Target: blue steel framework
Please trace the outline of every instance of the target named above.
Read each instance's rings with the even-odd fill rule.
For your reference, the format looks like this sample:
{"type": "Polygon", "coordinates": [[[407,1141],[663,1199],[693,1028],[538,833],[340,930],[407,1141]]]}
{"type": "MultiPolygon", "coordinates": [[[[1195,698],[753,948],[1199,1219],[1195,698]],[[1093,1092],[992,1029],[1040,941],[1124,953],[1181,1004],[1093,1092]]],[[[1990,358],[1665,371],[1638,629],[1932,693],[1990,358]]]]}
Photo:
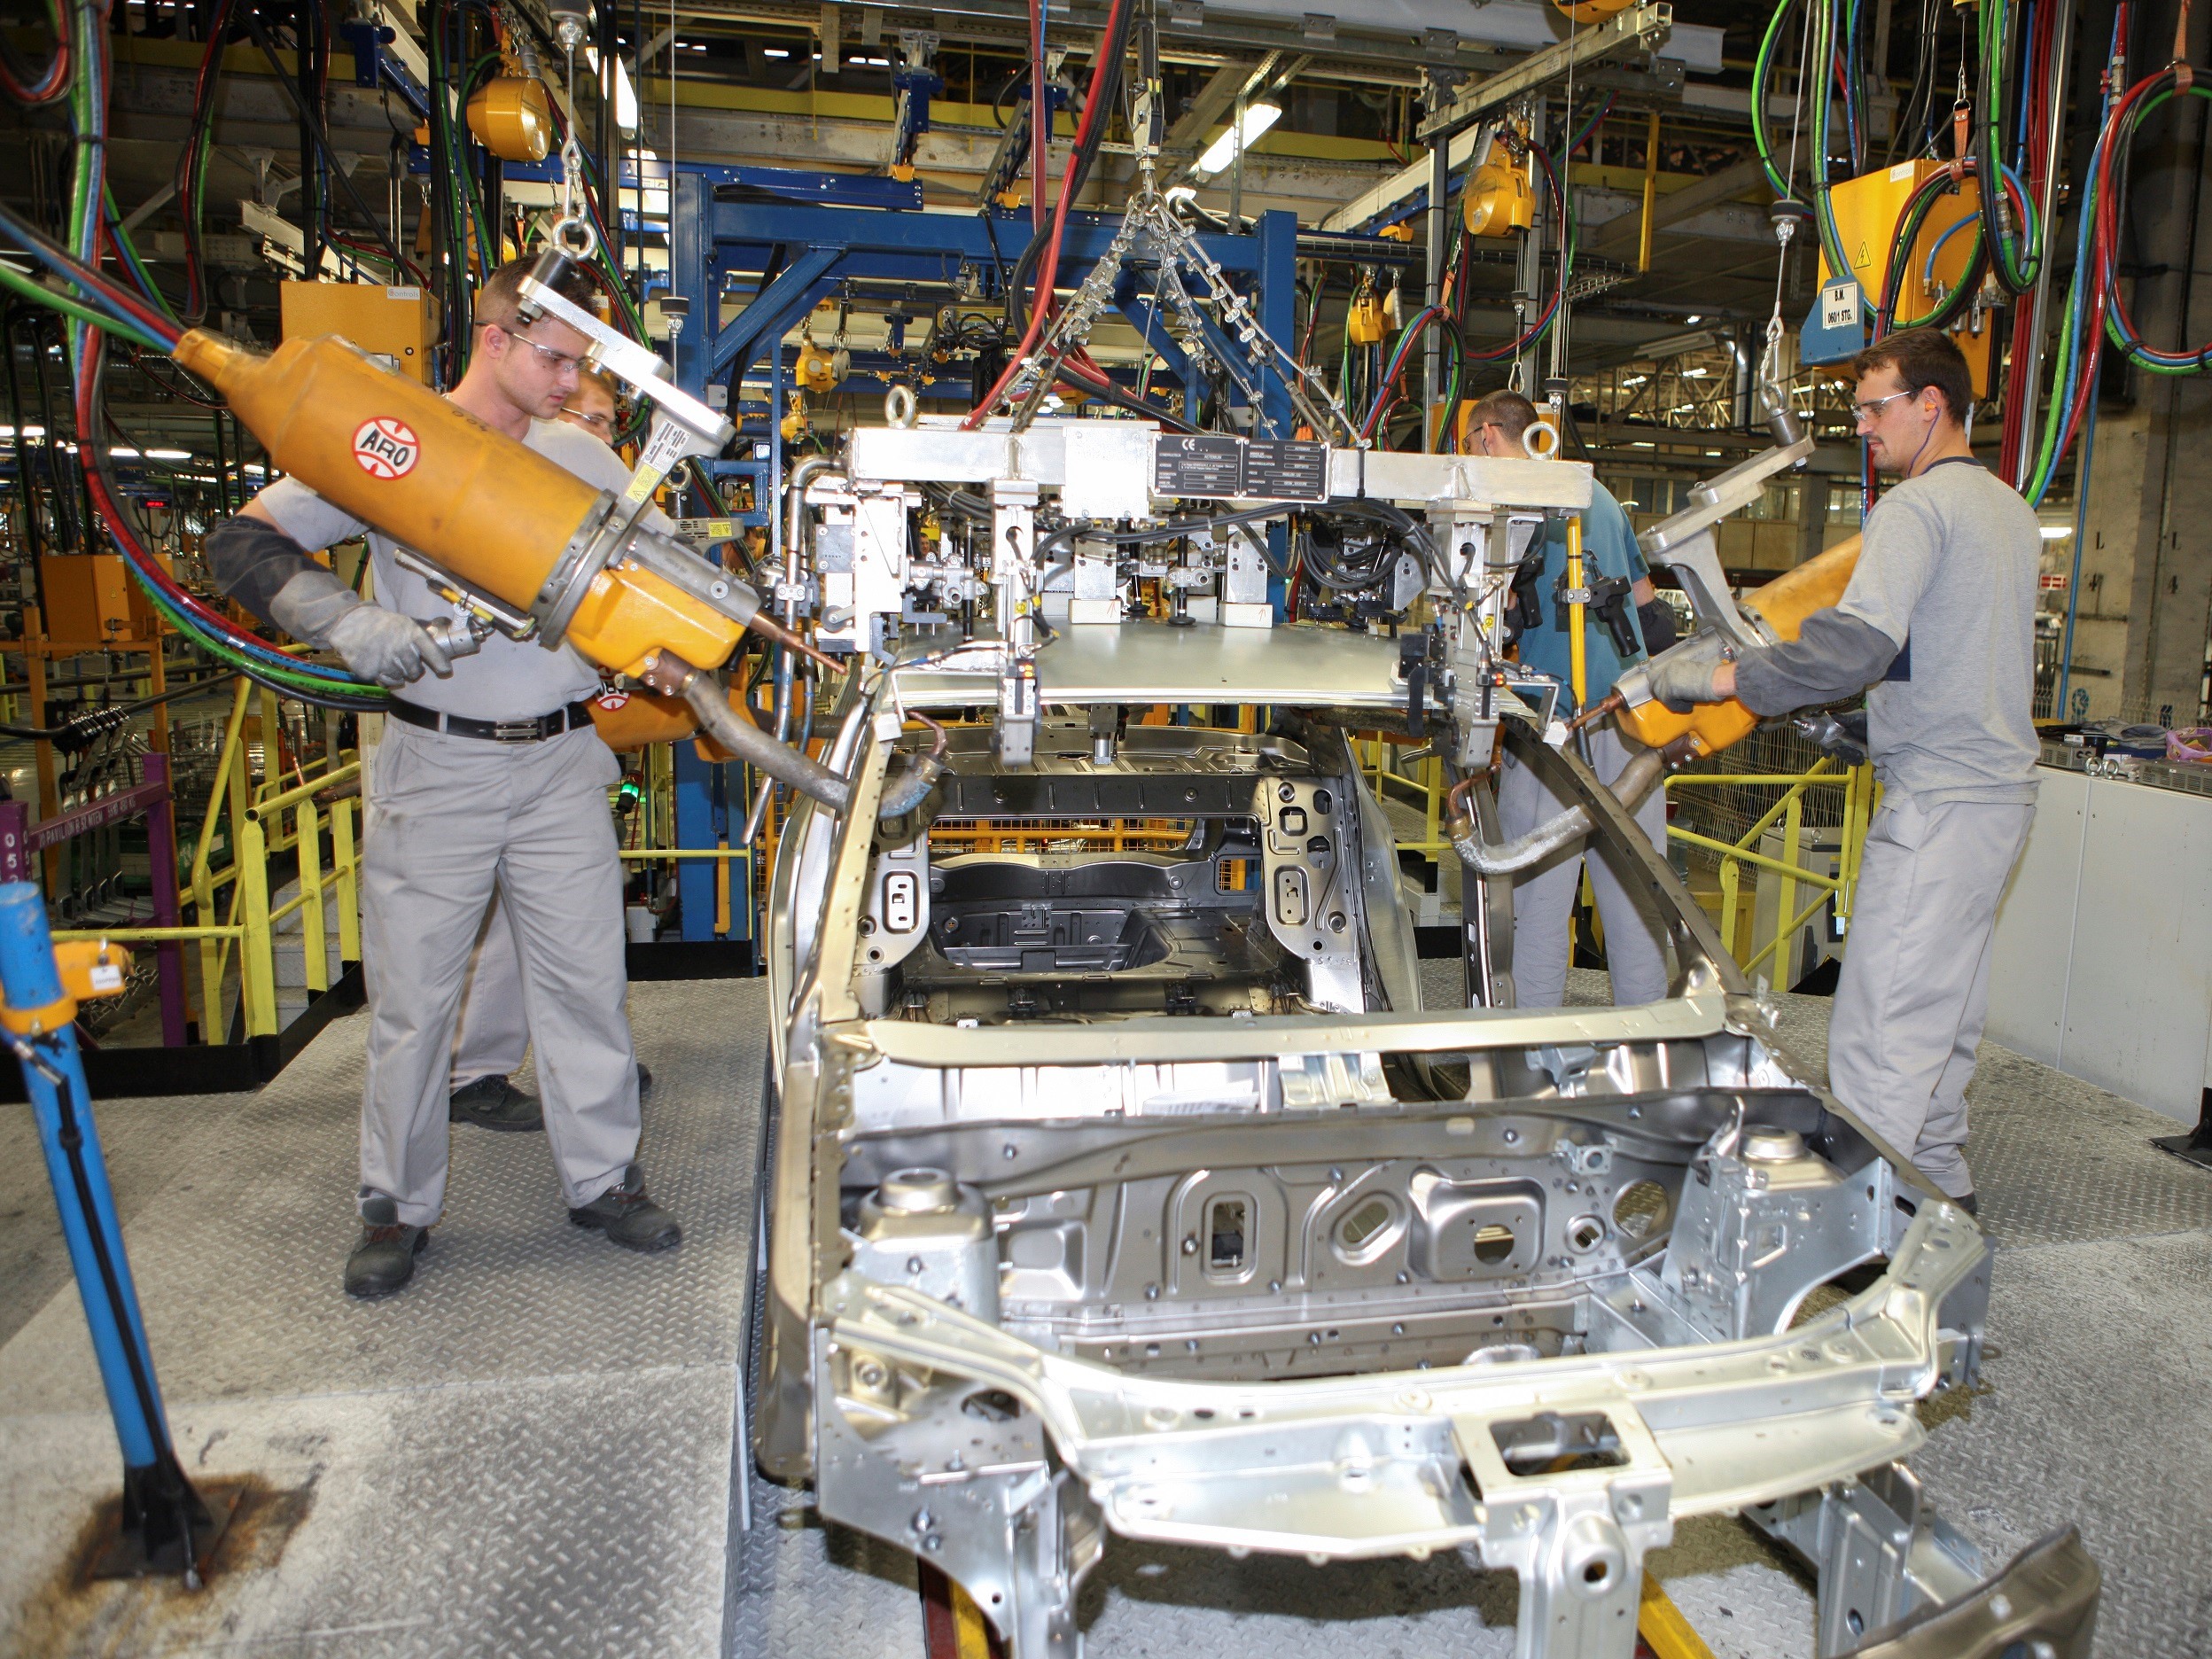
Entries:
{"type": "MultiPolygon", "coordinates": [[[[714,474],[753,480],[755,510],[741,520],[767,529],[779,559],[782,453],[774,432],[784,402],[787,339],[819,303],[850,280],[951,286],[962,269],[996,273],[1016,261],[1031,234],[1028,214],[1009,211],[939,213],[826,205],[746,190],[747,199],[718,200],[717,185],[752,182],[720,177],[729,170],[678,165],[670,206],[670,291],[691,300],[694,329],[674,353],[675,378],[683,390],[705,399],[711,386],[726,386],[733,411],[749,377],[767,381],[767,434],[757,459],[716,463],[714,474]],[[752,297],[728,323],[720,320],[725,293],[749,285],[752,297]]],[[[1202,236],[1202,245],[1229,276],[1251,286],[1261,325],[1278,341],[1295,338],[1297,227],[1295,214],[1275,210],[1260,215],[1251,234],[1202,236]]],[[[700,761],[689,744],[676,746],[676,832],[680,848],[712,848],[731,832],[731,792],[724,767],[700,761]]],[[[1136,271],[1128,270],[1115,291],[1115,304],[1180,383],[1188,365],[1154,308],[1136,271]]],[[[1059,269],[1068,284],[1079,283],[1110,247],[1119,217],[1071,213],[1059,269]]],[[[685,939],[713,938],[714,876],[704,860],[683,860],[677,875],[685,939]]],[[[1287,432],[1291,416],[1289,394],[1270,362],[1257,364],[1262,413],[1287,432]]],[[[732,928],[750,936],[752,898],[750,864],[732,869],[732,928]]],[[[1216,332],[1208,345],[1241,358],[1245,354],[1216,332]]]]}

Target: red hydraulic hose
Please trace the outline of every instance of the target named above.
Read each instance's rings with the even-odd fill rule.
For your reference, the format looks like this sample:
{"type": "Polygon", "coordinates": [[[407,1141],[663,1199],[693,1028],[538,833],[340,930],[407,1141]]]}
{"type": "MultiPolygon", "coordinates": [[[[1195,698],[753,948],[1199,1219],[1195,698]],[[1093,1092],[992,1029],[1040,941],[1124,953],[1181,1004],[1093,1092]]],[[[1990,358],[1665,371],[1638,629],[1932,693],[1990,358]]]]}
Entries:
{"type": "MultiPolygon", "coordinates": [[[[1053,217],[1053,228],[1040,269],[1030,320],[1021,342],[1009,355],[997,382],[963,420],[962,430],[977,430],[1017,376],[1023,362],[1040,337],[1049,313],[1076,172],[1071,157],[1081,152],[1100,116],[1104,98],[1088,97],[1074,140],[1070,167],[1063,173],[1053,217]]],[[[1117,37],[1119,21],[1128,0],[1113,0],[1102,38],[1110,41],[1117,37]]],[[[1105,66],[1102,58],[1092,69],[1094,90],[1105,66]]]]}

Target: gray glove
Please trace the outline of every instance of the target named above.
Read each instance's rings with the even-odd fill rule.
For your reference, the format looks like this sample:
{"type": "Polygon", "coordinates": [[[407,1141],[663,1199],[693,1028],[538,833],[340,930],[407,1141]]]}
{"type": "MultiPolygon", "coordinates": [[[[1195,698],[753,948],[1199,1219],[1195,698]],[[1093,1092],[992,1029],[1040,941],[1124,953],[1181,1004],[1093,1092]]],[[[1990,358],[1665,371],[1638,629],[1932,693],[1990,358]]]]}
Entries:
{"type": "Polygon", "coordinates": [[[329,630],[328,645],[339,651],[352,673],[392,689],[420,679],[426,666],[442,678],[451,676],[452,666],[448,653],[417,621],[378,606],[358,603],[329,630]]]}
{"type": "Polygon", "coordinates": [[[1733,658],[1726,642],[1718,632],[1706,631],[1660,654],[1647,666],[1647,681],[1653,696],[1676,713],[1686,713],[1694,705],[1724,700],[1713,683],[1720,667],[1733,658]]]}
{"type": "Polygon", "coordinates": [[[449,653],[417,623],[408,618],[363,602],[331,572],[316,565],[292,575],[270,602],[271,619],[292,635],[312,646],[337,650],[352,673],[392,689],[413,682],[429,668],[443,678],[451,674],[449,653]]]}

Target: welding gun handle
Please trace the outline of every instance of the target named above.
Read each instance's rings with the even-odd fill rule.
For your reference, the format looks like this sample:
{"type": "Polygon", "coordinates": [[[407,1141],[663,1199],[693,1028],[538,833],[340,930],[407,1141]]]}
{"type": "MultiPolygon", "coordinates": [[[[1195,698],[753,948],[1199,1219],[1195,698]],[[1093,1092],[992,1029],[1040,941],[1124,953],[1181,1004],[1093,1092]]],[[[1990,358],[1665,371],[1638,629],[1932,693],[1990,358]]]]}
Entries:
{"type": "Polygon", "coordinates": [[[484,641],[490,632],[489,627],[471,619],[466,621],[449,618],[413,619],[450,659],[479,654],[484,641]]]}

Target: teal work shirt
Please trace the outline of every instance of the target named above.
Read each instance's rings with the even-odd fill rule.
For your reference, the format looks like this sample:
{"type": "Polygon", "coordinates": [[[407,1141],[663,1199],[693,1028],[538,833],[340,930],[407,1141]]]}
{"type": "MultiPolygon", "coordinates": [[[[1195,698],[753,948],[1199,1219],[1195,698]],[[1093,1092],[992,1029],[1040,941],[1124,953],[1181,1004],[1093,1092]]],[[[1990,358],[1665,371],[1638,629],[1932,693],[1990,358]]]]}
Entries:
{"type": "MultiPolygon", "coordinates": [[[[1545,567],[1538,587],[1545,619],[1540,627],[1522,633],[1518,656],[1523,666],[1556,677],[1571,697],[1569,609],[1554,599],[1554,585],[1567,568],[1566,526],[1563,519],[1553,524],[1546,539],[1545,567]]],[[[1592,505],[1584,512],[1582,539],[1585,585],[1601,577],[1625,577],[1632,583],[1648,575],[1626,511],[1603,485],[1593,481],[1592,505]]],[[[1616,653],[1610,631],[1593,607],[1585,607],[1585,696],[1591,705],[1605,697],[1624,669],[1645,658],[1640,622],[1632,595],[1623,604],[1638,648],[1626,658],[1616,653]]]]}

